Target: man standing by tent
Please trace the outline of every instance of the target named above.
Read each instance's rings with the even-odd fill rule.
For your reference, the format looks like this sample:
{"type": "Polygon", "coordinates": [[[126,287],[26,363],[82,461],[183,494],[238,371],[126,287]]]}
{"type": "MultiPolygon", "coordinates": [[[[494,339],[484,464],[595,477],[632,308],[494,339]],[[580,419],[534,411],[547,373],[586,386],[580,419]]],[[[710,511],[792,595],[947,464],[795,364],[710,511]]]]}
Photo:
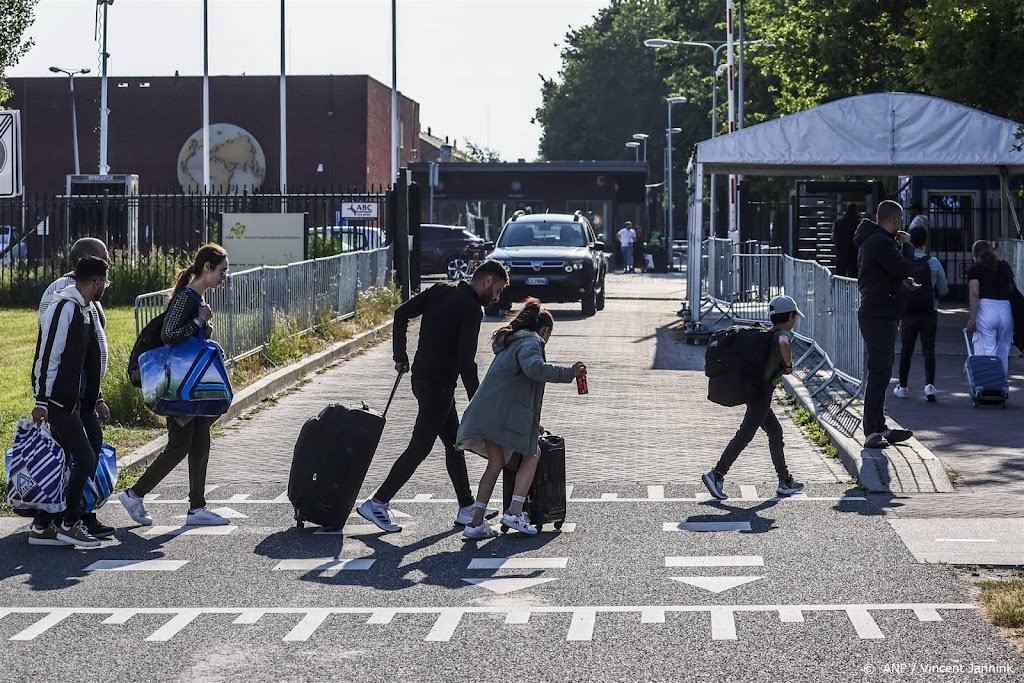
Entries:
{"type": "Polygon", "coordinates": [[[898,325],[905,302],[903,290],[921,287],[910,277],[913,268],[915,255],[909,234],[901,230],[904,209],[897,203],[889,200],[879,203],[875,222],[865,217],[858,226],[854,239],[858,249],[858,282],[861,295],[861,303],[858,315],[860,331],[865,343],[867,372],[863,414],[863,424],[866,448],[884,448],[893,443],[905,441],[913,436],[912,431],[888,428],[885,422],[884,403],[893,368],[898,325]]]}

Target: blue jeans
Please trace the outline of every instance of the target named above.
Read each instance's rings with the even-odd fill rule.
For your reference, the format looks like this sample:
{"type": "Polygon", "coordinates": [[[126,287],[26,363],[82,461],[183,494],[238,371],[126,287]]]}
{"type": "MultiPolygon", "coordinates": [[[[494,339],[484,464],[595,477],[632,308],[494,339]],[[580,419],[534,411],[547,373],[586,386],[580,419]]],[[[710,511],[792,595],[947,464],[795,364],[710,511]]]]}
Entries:
{"type": "Polygon", "coordinates": [[[634,256],[633,252],[634,248],[631,244],[630,246],[623,246],[622,250],[624,265],[624,270],[628,270],[634,268],[634,256]]]}

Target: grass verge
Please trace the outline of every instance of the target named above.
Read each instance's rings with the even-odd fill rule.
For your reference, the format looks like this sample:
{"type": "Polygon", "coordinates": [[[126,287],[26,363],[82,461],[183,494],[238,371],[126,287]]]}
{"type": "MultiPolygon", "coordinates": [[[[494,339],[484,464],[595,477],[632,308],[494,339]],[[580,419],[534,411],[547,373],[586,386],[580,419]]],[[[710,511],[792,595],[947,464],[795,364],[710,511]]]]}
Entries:
{"type": "Polygon", "coordinates": [[[826,431],[820,424],[812,412],[798,405],[797,401],[794,397],[787,395],[778,401],[782,405],[786,406],[790,411],[796,426],[800,426],[811,442],[818,446],[829,457],[839,460],[839,451],[837,446],[832,443],[826,431]]]}
{"type": "Polygon", "coordinates": [[[1024,652],[1024,578],[1010,578],[980,581],[976,585],[981,592],[979,598],[982,608],[982,615],[991,623],[1001,628],[1004,634],[1020,649],[1024,652]]]}

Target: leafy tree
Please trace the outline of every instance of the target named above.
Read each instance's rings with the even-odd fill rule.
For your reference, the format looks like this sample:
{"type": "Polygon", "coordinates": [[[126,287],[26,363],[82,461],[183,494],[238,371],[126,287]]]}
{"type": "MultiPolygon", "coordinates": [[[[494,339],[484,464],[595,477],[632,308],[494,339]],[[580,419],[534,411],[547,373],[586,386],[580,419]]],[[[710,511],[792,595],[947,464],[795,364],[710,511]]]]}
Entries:
{"type": "Polygon", "coordinates": [[[464,153],[471,157],[474,161],[482,163],[491,162],[500,162],[501,160],[499,153],[491,148],[478,145],[469,139],[465,140],[466,149],[464,153]]]}
{"type": "Polygon", "coordinates": [[[39,0],[0,0],[0,106],[13,94],[3,77],[8,69],[13,67],[26,52],[32,47],[33,43],[32,39],[23,39],[24,34],[34,21],[34,8],[39,0]]]}

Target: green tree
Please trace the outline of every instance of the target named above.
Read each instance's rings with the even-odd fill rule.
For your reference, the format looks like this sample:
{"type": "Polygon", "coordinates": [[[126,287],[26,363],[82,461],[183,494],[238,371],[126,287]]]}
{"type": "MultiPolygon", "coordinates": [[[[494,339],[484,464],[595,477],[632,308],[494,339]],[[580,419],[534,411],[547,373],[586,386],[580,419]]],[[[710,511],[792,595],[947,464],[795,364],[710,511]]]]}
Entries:
{"type": "Polygon", "coordinates": [[[464,153],[471,157],[474,161],[482,163],[491,162],[501,162],[500,154],[491,148],[478,145],[469,139],[465,139],[465,143],[466,149],[464,153]]]}
{"type": "Polygon", "coordinates": [[[636,133],[648,133],[648,163],[658,177],[662,168],[666,109],[664,98],[669,93],[665,71],[658,63],[656,51],[645,47],[642,41],[659,34],[668,16],[666,3],[649,0],[612,0],[608,7],[601,9],[589,25],[567,32],[562,53],[562,68],[556,78],[541,77],[542,102],[533,120],[543,126],[539,154],[545,159],[633,160],[634,152],[623,145],[636,133]]]}
{"type": "Polygon", "coordinates": [[[23,38],[24,34],[34,21],[34,8],[39,0],[0,0],[0,106],[13,94],[4,79],[7,70],[17,64],[18,60],[34,45],[32,40],[23,38]]]}

